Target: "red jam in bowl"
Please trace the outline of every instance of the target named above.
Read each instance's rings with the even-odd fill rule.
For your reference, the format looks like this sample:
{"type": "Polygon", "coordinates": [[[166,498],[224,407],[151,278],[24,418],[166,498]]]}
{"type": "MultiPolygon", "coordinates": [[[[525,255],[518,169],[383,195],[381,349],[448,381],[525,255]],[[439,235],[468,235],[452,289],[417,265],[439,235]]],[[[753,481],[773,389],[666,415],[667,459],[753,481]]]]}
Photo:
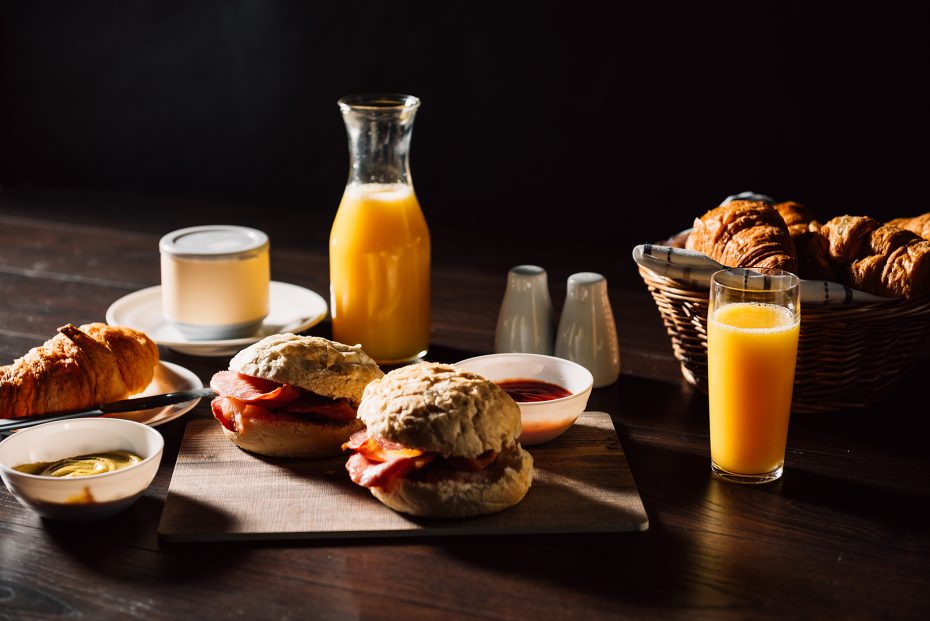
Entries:
{"type": "Polygon", "coordinates": [[[519,403],[547,401],[571,396],[572,393],[561,386],[555,384],[533,379],[510,379],[495,382],[510,395],[513,400],[519,403]]]}

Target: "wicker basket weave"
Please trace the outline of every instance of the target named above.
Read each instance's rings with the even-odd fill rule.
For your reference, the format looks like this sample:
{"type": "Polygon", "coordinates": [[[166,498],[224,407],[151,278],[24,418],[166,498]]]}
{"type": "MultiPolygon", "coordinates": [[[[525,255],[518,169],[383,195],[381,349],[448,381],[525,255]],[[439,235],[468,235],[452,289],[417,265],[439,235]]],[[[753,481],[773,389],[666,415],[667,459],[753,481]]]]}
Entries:
{"type": "MultiPolygon", "coordinates": [[[[901,371],[913,363],[924,341],[930,334],[930,298],[851,306],[803,306],[792,408],[794,412],[823,412],[866,407],[875,401],[883,390],[892,384],[901,371]]],[[[708,289],[693,289],[686,284],[658,275],[640,266],[639,272],[657,305],[685,379],[703,391],[707,391],[706,321],[708,309],[708,289]]]]}

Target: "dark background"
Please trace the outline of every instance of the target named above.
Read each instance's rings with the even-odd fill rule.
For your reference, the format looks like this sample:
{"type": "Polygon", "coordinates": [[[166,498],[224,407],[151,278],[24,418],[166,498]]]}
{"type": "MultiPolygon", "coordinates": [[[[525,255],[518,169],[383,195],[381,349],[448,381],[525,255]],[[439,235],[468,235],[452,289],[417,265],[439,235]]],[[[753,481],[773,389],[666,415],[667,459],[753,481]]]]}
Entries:
{"type": "Polygon", "coordinates": [[[808,204],[824,219],[847,212],[890,218],[929,210],[920,185],[926,173],[927,7],[902,10],[881,2],[865,8],[784,2],[709,4],[548,2],[516,3],[437,2],[163,1],[115,0],[108,2],[0,2],[0,198],[26,205],[32,196],[71,196],[60,209],[107,213],[117,203],[129,217],[174,216],[172,223],[290,221],[291,241],[325,241],[345,182],[348,162],[344,127],[335,103],[342,94],[378,91],[409,92],[423,99],[413,138],[411,170],[431,228],[472,234],[606,242],[623,249],[680,230],[727,195],[749,189],[808,204]]]}

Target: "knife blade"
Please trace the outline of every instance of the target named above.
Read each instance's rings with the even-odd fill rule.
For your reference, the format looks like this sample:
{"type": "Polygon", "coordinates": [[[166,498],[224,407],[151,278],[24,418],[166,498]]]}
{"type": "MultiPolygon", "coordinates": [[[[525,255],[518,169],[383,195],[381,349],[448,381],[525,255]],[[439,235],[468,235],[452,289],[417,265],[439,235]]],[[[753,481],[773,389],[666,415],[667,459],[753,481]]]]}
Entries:
{"type": "Polygon", "coordinates": [[[106,414],[123,413],[150,409],[185,402],[195,399],[212,397],[217,394],[209,388],[198,389],[138,397],[102,404],[90,409],[70,412],[45,414],[37,416],[12,419],[0,424],[0,434],[37,425],[47,422],[77,418],[101,416],[106,414]]]}

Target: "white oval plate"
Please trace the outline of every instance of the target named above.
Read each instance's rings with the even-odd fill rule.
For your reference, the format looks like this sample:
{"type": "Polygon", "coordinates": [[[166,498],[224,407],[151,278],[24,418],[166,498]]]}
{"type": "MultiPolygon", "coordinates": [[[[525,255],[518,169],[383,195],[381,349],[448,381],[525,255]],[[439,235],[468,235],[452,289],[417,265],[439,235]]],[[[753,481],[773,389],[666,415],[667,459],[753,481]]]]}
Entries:
{"type": "MultiPolygon", "coordinates": [[[[159,361],[152,381],[143,392],[131,396],[138,397],[203,388],[203,383],[195,373],[179,365],[164,361],[159,361]]],[[[154,427],[166,423],[179,417],[186,413],[196,406],[200,398],[159,408],[105,415],[105,417],[116,418],[134,421],[154,427]]],[[[0,419],[0,422],[5,422],[12,419],[0,419]]]]}
{"type": "Polygon", "coordinates": [[[221,340],[191,340],[184,337],[163,318],[161,300],[161,286],[155,286],[140,290],[116,300],[106,311],[106,321],[111,325],[123,325],[144,331],[158,344],[186,354],[198,356],[224,356],[233,354],[269,335],[288,332],[300,332],[317,324],[327,316],[328,305],[321,295],[293,284],[271,281],[269,293],[269,312],[257,334],[244,338],[221,340]]]}
{"type": "MultiPolygon", "coordinates": [[[[203,388],[203,383],[197,375],[188,369],[179,365],[161,360],[157,367],[152,381],[143,392],[132,397],[138,397],[203,388]]],[[[161,425],[177,418],[188,412],[198,404],[201,399],[197,398],[190,401],[158,408],[108,415],[108,417],[125,419],[153,426],[161,425]]]]}

